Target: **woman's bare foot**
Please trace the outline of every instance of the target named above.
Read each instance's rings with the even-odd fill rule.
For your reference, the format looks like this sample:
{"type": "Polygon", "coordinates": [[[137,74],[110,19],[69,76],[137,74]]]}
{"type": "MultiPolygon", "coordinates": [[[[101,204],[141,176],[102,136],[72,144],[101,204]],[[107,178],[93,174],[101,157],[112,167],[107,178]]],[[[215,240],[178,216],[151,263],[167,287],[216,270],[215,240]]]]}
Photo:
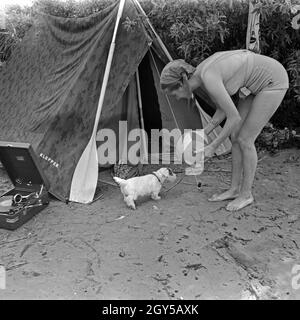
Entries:
{"type": "Polygon", "coordinates": [[[254,199],[252,195],[244,196],[240,195],[240,196],[236,198],[236,199],[232,201],[226,206],[226,210],[231,211],[237,211],[253,203],[254,199]]]}
{"type": "Polygon", "coordinates": [[[221,201],[230,200],[237,198],[239,195],[239,194],[238,190],[234,189],[230,189],[220,194],[215,194],[211,197],[208,200],[208,201],[213,202],[221,201]]]}

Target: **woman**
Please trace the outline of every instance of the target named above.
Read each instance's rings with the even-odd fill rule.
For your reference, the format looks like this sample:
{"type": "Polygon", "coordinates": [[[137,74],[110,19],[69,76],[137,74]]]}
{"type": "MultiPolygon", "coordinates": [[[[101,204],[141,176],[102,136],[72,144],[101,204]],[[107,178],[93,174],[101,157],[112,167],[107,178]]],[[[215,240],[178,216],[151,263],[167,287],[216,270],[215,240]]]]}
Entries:
{"type": "Polygon", "coordinates": [[[168,63],[162,71],[160,81],[162,90],[167,94],[174,96],[178,99],[183,98],[191,99],[193,92],[206,96],[216,107],[216,111],[210,122],[203,130],[207,134],[226,118],[226,122],[219,135],[212,143],[205,147],[205,157],[213,156],[217,147],[230,135],[232,143],[232,172],[231,187],[223,193],[213,195],[208,201],[234,200],[227,205],[226,209],[230,211],[238,210],[250,204],[254,201],[251,191],[257,164],[257,155],[254,143],[260,132],[280,105],[289,86],[287,72],[281,64],[272,58],[251,52],[247,50],[236,50],[232,51],[217,52],[203,61],[195,68],[182,60],[176,60],[168,63]],[[238,92],[240,98],[237,106],[235,106],[230,96],[238,92]]]}

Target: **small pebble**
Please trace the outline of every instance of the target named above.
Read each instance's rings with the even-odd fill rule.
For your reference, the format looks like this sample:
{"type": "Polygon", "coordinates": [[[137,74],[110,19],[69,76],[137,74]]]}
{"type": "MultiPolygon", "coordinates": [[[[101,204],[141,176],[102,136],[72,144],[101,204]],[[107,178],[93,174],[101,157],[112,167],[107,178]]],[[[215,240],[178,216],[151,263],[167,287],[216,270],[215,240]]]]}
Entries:
{"type": "Polygon", "coordinates": [[[125,252],[123,251],[122,250],[119,254],[120,257],[125,257],[125,252]]]}

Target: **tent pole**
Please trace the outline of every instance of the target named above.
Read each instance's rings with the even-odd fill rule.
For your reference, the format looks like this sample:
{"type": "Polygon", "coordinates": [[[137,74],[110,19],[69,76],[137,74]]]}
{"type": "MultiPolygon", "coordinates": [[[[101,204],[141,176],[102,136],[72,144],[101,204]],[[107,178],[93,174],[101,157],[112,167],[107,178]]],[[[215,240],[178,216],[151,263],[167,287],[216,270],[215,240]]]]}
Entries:
{"type": "MultiPolygon", "coordinates": [[[[165,95],[169,107],[174,120],[177,128],[179,129],[179,126],[175,115],[171,106],[171,105],[168,95],[165,95]]],[[[152,53],[151,49],[149,50],[153,64],[155,67],[157,74],[160,75],[159,70],[156,63],[155,59],[152,53]]]]}
{"type": "Polygon", "coordinates": [[[139,107],[141,124],[142,130],[142,137],[143,151],[143,155],[142,159],[144,164],[144,160],[147,160],[146,155],[148,155],[147,142],[147,140],[145,134],[145,130],[143,112],[142,107],[141,90],[140,85],[139,72],[137,68],[136,75],[137,89],[138,99],[138,103],[139,107]]]}
{"type": "Polygon", "coordinates": [[[168,57],[169,61],[172,61],[173,59],[169,52],[168,51],[166,47],[159,36],[156,32],[151,23],[150,20],[143,9],[138,1],[139,0],[133,0],[133,2],[137,5],[139,9],[145,17],[153,33],[157,39],[163,50],[167,57],[168,57]]]}

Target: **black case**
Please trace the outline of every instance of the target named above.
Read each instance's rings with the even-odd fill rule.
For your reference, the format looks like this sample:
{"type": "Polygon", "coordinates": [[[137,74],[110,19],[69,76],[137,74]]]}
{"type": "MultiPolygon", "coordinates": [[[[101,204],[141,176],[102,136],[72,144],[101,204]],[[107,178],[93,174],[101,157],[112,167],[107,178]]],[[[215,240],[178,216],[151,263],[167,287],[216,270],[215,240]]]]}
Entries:
{"type": "Polygon", "coordinates": [[[0,212],[0,228],[11,230],[14,230],[22,225],[43,209],[49,204],[49,193],[48,195],[49,184],[40,167],[35,154],[30,144],[26,143],[6,142],[0,141],[0,160],[15,188],[0,196],[0,201],[8,196],[14,197],[17,193],[22,196],[22,202],[17,205],[7,207],[7,212],[0,212]],[[33,193],[37,193],[37,194],[27,200],[25,197],[33,193]]]}

